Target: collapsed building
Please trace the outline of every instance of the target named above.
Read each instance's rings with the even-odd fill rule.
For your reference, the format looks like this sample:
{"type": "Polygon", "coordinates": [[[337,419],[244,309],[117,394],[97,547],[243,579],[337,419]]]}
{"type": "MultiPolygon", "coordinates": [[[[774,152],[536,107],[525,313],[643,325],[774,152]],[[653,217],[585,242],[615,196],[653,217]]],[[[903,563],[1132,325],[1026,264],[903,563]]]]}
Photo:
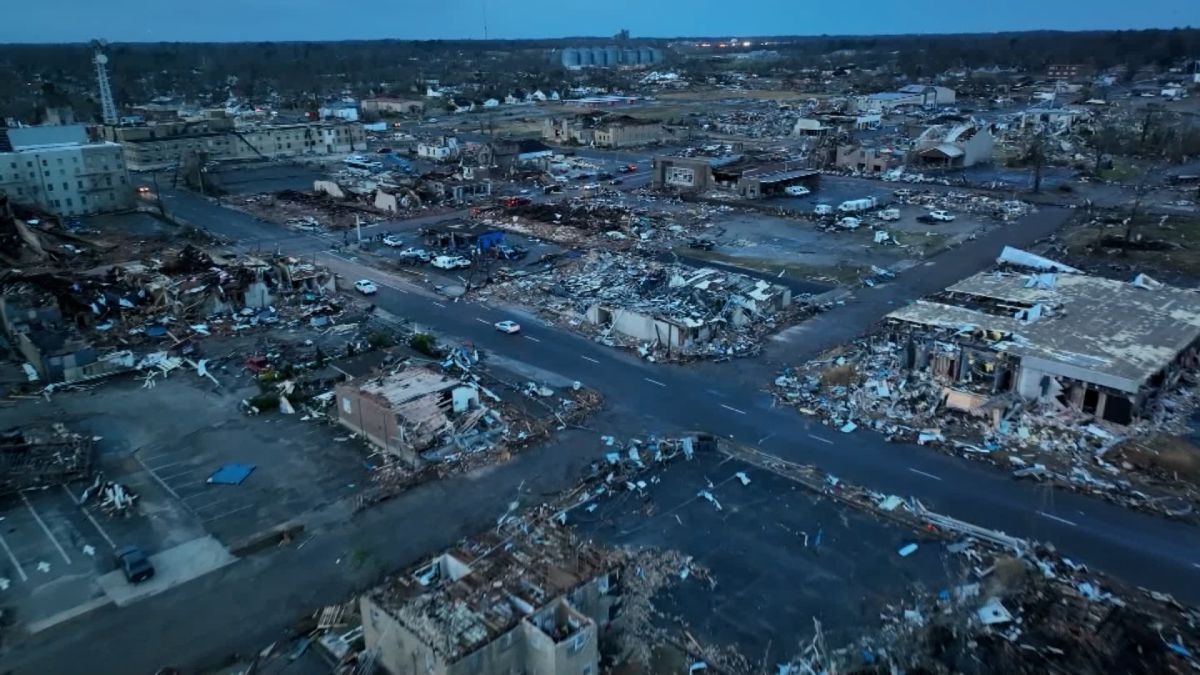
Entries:
{"type": "Polygon", "coordinates": [[[394,373],[357,379],[338,385],[334,390],[338,401],[337,422],[348,429],[361,434],[374,446],[410,465],[420,463],[422,451],[428,450],[447,438],[451,447],[457,448],[480,442],[489,437],[501,434],[504,430],[503,420],[498,412],[480,403],[480,386],[467,383],[426,367],[411,367],[394,373]]]}
{"type": "Polygon", "coordinates": [[[1048,271],[980,273],[954,284],[932,299],[918,301],[886,316],[904,346],[908,368],[927,371],[950,386],[955,405],[971,409],[986,405],[990,398],[1010,393],[1027,400],[1054,401],[1115,424],[1128,426],[1160,392],[1176,383],[1184,369],[1196,366],[1200,324],[1200,294],[1139,278],[1133,283],[1088,276],[1061,265],[1044,265],[1048,271]]]}
{"type": "Polygon", "coordinates": [[[651,179],[654,188],[685,192],[705,193],[712,191],[734,194],[751,199],[786,194],[787,188],[797,186],[816,191],[821,176],[817,170],[805,168],[794,162],[775,162],[761,161],[740,155],[722,157],[656,157],[653,162],[651,179]]]}
{"type": "Polygon", "coordinates": [[[94,444],[91,437],[69,432],[63,426],[55,424],[52,428],[22,427],[0,431],[0,495],[11,494],[24,490],[40,488],[85,478],[90,474],[94,451],[94,444]]]}
{"type": "Polygon", "coordinates": [[[958,123],[933,125],[925,129],[916,139],[911,153],[915,164],[932,168],[963,168],[992,162],[994,152],[994,140],[991,132],[987,127],[971,121],[958,123]]]}
{"type": "Polygon", "coordinates": [[[594,251],[581,260],[558,269],[521,278],[502,284],[528,302],[530,288],[538,286],[547,300],[545,308],[572,324],[585,322],[599,331],[599,339],[610,344],[637,343],[644,356],[652,350],[663,350],[668,358],[699,356],[740,356],[756,352],[759,337],[786,319],[785,312],[793,306],[791,289],[765,280],[713,268],[694,268],[679,264],[657,262],[628,255],[594,251]]]}
{"type": "Polygon", "coordinates": [[[427,674],[447,675],[516,672],[544,675],[599,672],[599,632],[615,617],[620,604],[622,555],[581,540],[555,523],[534,526],[521,521],[469,540],[366,593],[360,599],[367,659],[394,675],[427,674]]]}

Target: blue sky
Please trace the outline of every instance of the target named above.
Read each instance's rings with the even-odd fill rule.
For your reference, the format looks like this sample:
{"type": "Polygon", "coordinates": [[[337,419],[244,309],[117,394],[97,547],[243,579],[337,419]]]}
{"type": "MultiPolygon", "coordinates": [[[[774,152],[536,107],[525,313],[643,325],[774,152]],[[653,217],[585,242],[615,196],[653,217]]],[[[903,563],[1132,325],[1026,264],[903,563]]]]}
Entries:
{"type": "Polygon", "coordinates": [[[489,38],[563,37],[581,35],[610,35],[625,27],[635,36],[720,36],[978,32],[1045,29],[1072,30],[1200,26],[1200,0],[860,0],[842,3],[815,0],[483,0],[185,0],[8,0],[21,6],[19,11],[6,11],[0,25],[0,42],[64,42],[103,37],[111,41],[214,41],[483,38],[485,12],[489,38]]]}

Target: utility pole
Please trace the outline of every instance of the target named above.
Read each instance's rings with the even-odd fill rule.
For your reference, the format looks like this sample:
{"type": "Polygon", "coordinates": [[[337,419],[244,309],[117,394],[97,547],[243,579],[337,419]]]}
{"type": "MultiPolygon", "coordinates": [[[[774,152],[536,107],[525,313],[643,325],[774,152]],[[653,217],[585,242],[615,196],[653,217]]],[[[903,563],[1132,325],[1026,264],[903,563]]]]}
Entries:
{"type": "Polygon", "coordinates": [[[108,56],[104,53],[104,49],[107,43],[102,40],[92,40],[93,52],[93,64],[95,68],[103,122],[109,125],[116,125],[119,121],[107,69],[108,56]]]}
{"type": "Polygon", "coordinates": [[[1044,150],[1043,146],[1044,138],[1044,130],[1039,130],[1035,138],[1032,148],[1032,156],[1035,172],[1034,176],[1033,193],[1040,193],[1042,178],[1042,173],[1044,162],[1044,150]]]}

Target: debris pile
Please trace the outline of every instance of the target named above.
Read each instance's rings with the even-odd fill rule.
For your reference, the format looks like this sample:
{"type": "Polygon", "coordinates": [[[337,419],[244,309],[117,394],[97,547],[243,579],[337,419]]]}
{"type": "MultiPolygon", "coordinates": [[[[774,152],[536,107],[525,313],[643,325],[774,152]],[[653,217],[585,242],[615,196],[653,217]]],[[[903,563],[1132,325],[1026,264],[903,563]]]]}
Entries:
{"type": "Polygon", "coordinates": [[[80,504],[85,505],[93,502],[97,503],[100,510],[110,517],[127,517],[132,514],[134,505],[140,497],[127,487],[117,482],[104,480],[103,475],[98,473],[93,482],[80,496],[80,504]]]}
{"type": "Polygon", "coordinates": [[[367,205],[345,200],[339,200],[322,193],[312,193],[294,190],[283,190],[278,192],[248,196],[226,201],[229,205],[250,214],[261,220],[305,230],[327,230],[353,228],[357,222],[364,224],[381,221],[385,217],[367,205]]]}
{"type": "Polygon", "coordinates": [[[632,255],[593,251],[587,255],[555,269],[493,285],[481,292],[486,297],[533,305],[550,319],[587,332],[606,345],[635,348],[643,358],[675,360],[740,357],[757,353],[763,336],[781,327],[808,310],[793,302],[791,290],[764,280],[722,270],[653,261],[632,255]]]}
{"type": "Polygon", "coordinates": [[[1036,211],[1032,204],[1020,200],[995,198],[987,195],[969,192],[949,191],[942,192],[928,191],[915,192],[905,189],[895,191],[894,198],[899,203],[919,206],[930,210],[937,209],[946,210],[958,213],[967,213],[994,218],[1003,221],[1016,220],[1036,211]]]}
{"type": "Polygon", "coordinates": [[[48,428],[32,427],[19,427],[0,432],[0,495],[17,493],[24,490],[54,486],[85,478],[90,474],[94,451],[94,438],[68,431],[60,422],[48,428]]]}

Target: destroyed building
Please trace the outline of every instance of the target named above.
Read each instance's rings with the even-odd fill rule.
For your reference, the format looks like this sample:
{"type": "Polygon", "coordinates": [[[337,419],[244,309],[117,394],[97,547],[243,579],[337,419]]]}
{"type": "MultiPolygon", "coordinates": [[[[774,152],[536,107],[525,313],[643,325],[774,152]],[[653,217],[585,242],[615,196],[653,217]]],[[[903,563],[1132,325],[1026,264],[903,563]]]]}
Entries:
{"type": "Polygon", "coordinates": [[[994,139],[988,127],[972,122],[933,125],[926,128],[914,142],[912,153],[914,164],[934,168],[963,168],[992,162],[994,152],[994,139]]]}
{"type": "Polygon", "coordinates": [[[574,117],[548,118],[544,122],[542,135],[545,140],[560,143],[573,143],[599,147],[620,148],[662,142],[672,137],[671,131],[660,122],[636,118],[628,115],[612,115],[605,113],[588,113],[574,117]]]}
{"type": "Polygon", "coordinates": [[[688,192],[723,191],[751,199],[786,194],[787,187],[802,186],[810,190],[817,190],[820,177],[819,171],[805,168],[794,162],[766,162],[738,155],[717,158],[697,157],[654,157],[651,178],[654,188],[688,192]]]}
{"type": "Polygon", "coordinates": [[[31,286],[13,286],[5,289],[4,295],[0,297],[0,323],[9,342],[25,361],[26,375],[30,381],[57,382],[70,382],[104,374],[110,371],[110,363],[101,360],[92,344],[81,335],[74,325],[66,322],[57,302],[53,296],[31,286]]]}
{"type": "Polygon", "coordinates": [[[929,373],[949,385],[948,396],[957,402],[953,406],[972,410],[994,397],[1012,393],[1024,399],[1059,403],[1118,425],[1131,424],[1160,392],[1174,384],[1185,369],[1196,366],[1200,331],[1200,294],[1140,278],[1131,283],[1084,275],[1068,267],[1047,265],[1044,272],[983,272],[956,283],[938,295],[889,313],[887,319],[907,350],[907,366],[929,373]]]}
{"type": "Polygon", "coordinates": [[[393,675],[497,675],[517,672],[538,675],[569,673],[596,674],[599,668],[599,633],[615,616],[620,603],[621,555],[580,540],[558,525],[531,525],[523,521],[462,543],[361,596],[360,603],[367,657],[393,675]]]}
{"type": "Polygon", "coordinates": [[[837,168],[849,170],[870,175],[878,175],[896,169],[904,164],[904,152],[888,147],[873,146],[858,144],[848,144],[837,147],[834,163],[837,168]]]}
{"type": "Polygon", "coordinates": [[[395,373],[357,379],[338,385],[335,390],[338,424],[364,436],[375,447],[410,464],[420,462],[420,453],[433,447],[446,436],[452,437],[466,433],[479,425],[499,427],[500,419],[496,412],[480,404],[479,389],[429,368],[411,367],[395,373]]]}
{"type": "Polygon", "coordinates": [[[15,493],[24,490],[46,487],[86,478],[90,473],[94,450],[94,444],[91,437],[69,432],[57,423],[53,428],[22,427],[0,431],[0,495],[15,493]]]}

